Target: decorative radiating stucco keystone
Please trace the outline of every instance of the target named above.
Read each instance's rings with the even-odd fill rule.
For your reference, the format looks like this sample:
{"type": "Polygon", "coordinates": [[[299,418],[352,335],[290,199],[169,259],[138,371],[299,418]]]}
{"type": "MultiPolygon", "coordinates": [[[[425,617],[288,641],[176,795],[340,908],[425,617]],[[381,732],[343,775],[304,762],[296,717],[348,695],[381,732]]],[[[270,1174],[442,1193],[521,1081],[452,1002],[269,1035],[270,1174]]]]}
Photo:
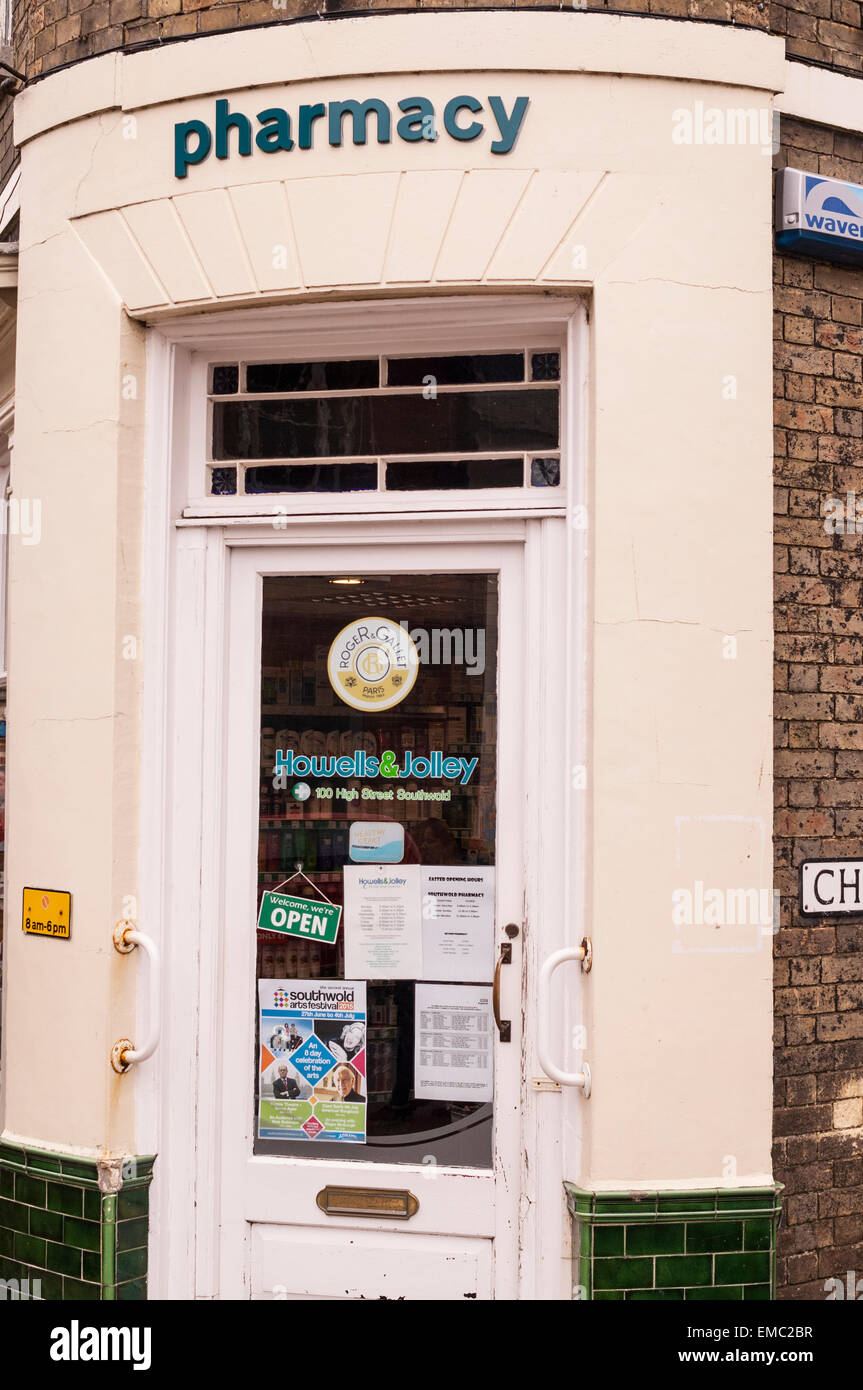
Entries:
{"type": "Polygon", "coordinates": [[[534,284],[547,282],[549,262],[555,260],[553,281],[572,284],[587,278],[566,249],[572,227],[604,181],[601,171],[571,172],[514,168],[370,173],[239,185],[180,194],[72,218],[73,229],[132,314],[231,300],[253,302],[264,297],[341,288],[502,283],[534,284]]]}

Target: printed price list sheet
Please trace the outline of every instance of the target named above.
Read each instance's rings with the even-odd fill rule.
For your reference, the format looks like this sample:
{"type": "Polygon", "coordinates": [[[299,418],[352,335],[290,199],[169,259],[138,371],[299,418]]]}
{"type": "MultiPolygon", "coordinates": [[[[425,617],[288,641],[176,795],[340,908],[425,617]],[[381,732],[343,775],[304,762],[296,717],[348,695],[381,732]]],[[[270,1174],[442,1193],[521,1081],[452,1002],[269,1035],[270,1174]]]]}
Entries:
{"type": "Polygon", "coordinates": [[[414,1094],[419,1099],[437,1099],[476,1103],[493,1100],[493,1023],[491,1008],[491,987],[487,985],[455,985],[418,982],[416,986],[414,1094]]]}

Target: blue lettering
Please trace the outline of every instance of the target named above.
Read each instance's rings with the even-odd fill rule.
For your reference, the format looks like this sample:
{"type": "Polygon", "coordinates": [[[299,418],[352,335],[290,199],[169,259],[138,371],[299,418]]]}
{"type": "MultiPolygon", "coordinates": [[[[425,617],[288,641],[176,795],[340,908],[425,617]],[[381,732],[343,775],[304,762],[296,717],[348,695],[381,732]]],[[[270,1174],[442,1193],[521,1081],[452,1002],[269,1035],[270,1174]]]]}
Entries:
{"type": "Polygon", "coordinates": [[[503,100],[496,96],[489,96],[488,102],[497,123],[501,138],[492,142],[491,152],[497,154],[506,154],[512,150],[530,100],[526,97],[518,97],[514,104],[511,115],[507,115],[503,100]]]}
{"type": "Polygon", "coordinates": [[[377,118],[377,133],[378,143],[390,143],[390,114],[388,106],[382,101],[377,99],[371,99],[362,103],[352,100],[341,102],[330,102],[329,107],[329,143],[334,146],[342,146],[342,123],[345,114],[351,114],[353,123],[353,144],[365,146],[367,137],[367,125],[370,112],[374,111],[377,118]]]}
{"type": "Polygon", "coordinates": [[[444,125],[447,132],[452,138],[462,141],[469,141],[477,138],[483,133],[483,125],[478,122],[472,122],[464,128],[457,124],[456,117],[459,112],[464,109],[474,112],[482,111],[482,104],[475,98],[464,94],[451,99],[446,105],[444,112],[444,125]]]}
{"type": "Polygon", "coordinates": [[[175,148],[175,175],[178,179],[187,177],[188,166],[202,162],[210,152],[212,139],[209,127],[203,121],[193,120],[192,121],[175,124],[174,128],[175,148]],[[188,141],[191,134],[197,137],[197,146],[190,151],[188,141]]]}
{"type": "Polygon", "coordinates": [[[261,124],[261,128],[256,137],[256,144],[263,152],[271,152],[282,149],[289,151],[294,147],[290,132],[290,115],[282,108],[270,108],[258,113],[257,119],[261,124]]]}
{"type": "Polygon", "coordinates": [[[216,118],[215,153],[217,159],[226,159],[229,155],[229,133],[232,127],[238,130],[238,151],[243,158],[252,154],[252,136],[251,123],[248,117],[240,113],[230,113],[228,100],[219,98],[216,103],[216,118]]]}

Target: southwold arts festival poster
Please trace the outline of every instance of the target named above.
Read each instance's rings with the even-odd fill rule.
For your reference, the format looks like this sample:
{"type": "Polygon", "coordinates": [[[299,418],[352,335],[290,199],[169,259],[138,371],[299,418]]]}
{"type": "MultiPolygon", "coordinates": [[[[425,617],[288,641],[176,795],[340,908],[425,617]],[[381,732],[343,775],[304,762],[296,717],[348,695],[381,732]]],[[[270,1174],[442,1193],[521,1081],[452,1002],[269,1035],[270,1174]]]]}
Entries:
{"type": "Polygon", "coordinates": [[[260,1139],[315,1140],[365,1144],[366,1140],[366,982],[262,979],[258,981],[260,1016],[260,1085],[258,1135],[260,1139]]]}

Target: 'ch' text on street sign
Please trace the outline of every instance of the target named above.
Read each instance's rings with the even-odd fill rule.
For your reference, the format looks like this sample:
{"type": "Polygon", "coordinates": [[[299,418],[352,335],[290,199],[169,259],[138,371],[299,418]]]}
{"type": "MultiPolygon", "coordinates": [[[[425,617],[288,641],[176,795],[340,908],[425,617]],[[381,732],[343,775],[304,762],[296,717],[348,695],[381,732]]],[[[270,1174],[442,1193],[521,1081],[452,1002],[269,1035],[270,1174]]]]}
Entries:
{"type": "Polygon", "coordinates": [[[863,912],[863,860],[857,859],[803,861],[800,872],[800,904],[802,913],[806,915],[825,915],[859,913],[863,912]]]}

